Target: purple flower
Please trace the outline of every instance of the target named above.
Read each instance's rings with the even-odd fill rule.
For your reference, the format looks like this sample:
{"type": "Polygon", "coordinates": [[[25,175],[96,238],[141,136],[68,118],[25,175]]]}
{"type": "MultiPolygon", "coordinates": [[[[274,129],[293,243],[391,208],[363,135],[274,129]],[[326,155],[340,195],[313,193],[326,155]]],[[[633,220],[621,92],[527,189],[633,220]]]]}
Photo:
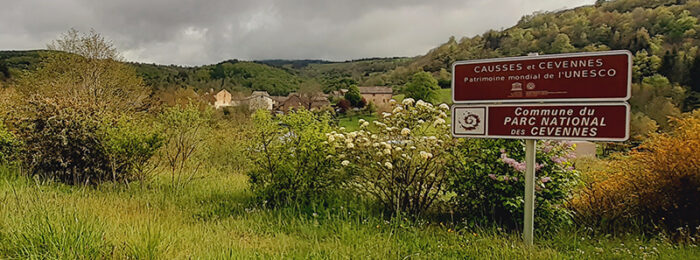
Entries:
{"type": "Polygon", "coordinates": [[[569,141],[564,141],[560,143],[562,144],[561,145],[566,149],[567,149],[573,146],[573,142],[569,141]]]}
{"type": "Polygon", "coordinates": [[[548,140],[543,142],[543,145],[541,150],[545,153],[549,153],[554,147],[551,141],[548,140]]]}
{"type": "Polygon", "coordinates": [[[508,181],[509,180],[509,176],[505,175],[507,176],[504,176],[504,181],[508,181]]]}
{"type": "Polygon", "coordinates": [[[543,177],[540,179],[542,183],[546,183],[552,180],[551,179],[551,178],[547,176],[546,176],[544,177],[543,177]]]}
{"type": "Polygon", "coordinates": [[[562,157],[556,156],[554,156],[550,158],[554,163],[561,164],[565,162],[566,162],[567,159],[562,157]]]}
{"type": "Polygon", "coordinates": [[[497,180],[497,178],[495,174],[488,174],[488,177],[494,180],[497,180]]]}
{"type": "Polygon", "coordinates": [[[543,166],[544,168],[544,164],[535,163],[535,170],[537,171],[541,169],[543,166]]]}

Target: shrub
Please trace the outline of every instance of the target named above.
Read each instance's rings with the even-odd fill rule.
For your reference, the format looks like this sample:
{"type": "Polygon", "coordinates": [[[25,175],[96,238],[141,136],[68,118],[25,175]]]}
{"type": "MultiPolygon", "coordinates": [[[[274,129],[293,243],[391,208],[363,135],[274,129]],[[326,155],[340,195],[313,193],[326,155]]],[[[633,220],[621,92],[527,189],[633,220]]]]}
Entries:
{"type": "Polygon", "coordinates": [[[441,88],[438,86],[438,82],[430,73],[423,71],[414,73],[411,78],[404,88],[403,91],[406,97],[409,98],[424,100],[428,102],[434,102],[438,101],[438,93],[437,91],[441,88]]]}
{"type": "MultiPolygon", "coordinates": [[[[523,222],[524,196],[525,149],[522,141],[498,139],[459,139],[452,150],[453,158],[450,165],[452,171],[449,190],[455,195],[452,199],[458,214],[469,224],[484,224],[497,223],[506,227],[515,228],[523,222]]],[[[569,142],[539,141],[537,147],[536,161],[535,224],[538,231],[551,230],[559,225],[571,222],[569,212],[562,206],[570,196],[573,187],[577,182],[577,173],[568,159],[572,157],[572,147],[569,142]]]]}
{"type": "Polygon", "coordinates": [[[351,110],[352,108],[351,102],[346,99],[342,99],[338,101],[337,106],[338,107],[342,110],[339,111],[342,113],[346,113],[346,112],[351,110]]]}
{"type": "Polygon", "coordinates": [[[353,107],[360,107],[360,104],[362,100],[362,98],[361,94],[357,85],[351,85],[348,90],[344,95],[344,99],[349,101],[353,107]]]}
{"type": "Polygon", "coordinates": [[[604,170],[590,173],[590,180],[572,201],[570,206],[576,213],[576,220],[583,225],[599,224],[601,229],[609,231],[621,228],[624,229],[642,224],[642,226],[664,228],[670,231],[682,230],[688,227],[694,228],[700,225],[700,153],[700,109],[682,118],[670,120],[674,129],[671,133],[652,134],[648,140],[626,155],[619,154],[608,162],[604,170]]]}
{"type": "Polygon", "coordinates": [[[415,102],[411,98],[405,100],[400,104],[395,104],[392,113],[384,113],[382,118],[374,121],[375,127],[369,127],[370,123],[360,119],[360,130],[351,132],[333,132],[328,134],[328,142],[332,144],[339,155],[338,159],[348,172],[354,176],[349,184],[363,195],[368,195],[374,198],[388,210],[395,212],[405,212],[418,215],[429,209],[443,194],[446,175],[444,166],[447,161],[446,148],[451,139],[446,121],[448,107],[444,104],[438,107],[422,101],[415,102]]]}
{"type": "Polygon", "coordinates": [[[179,190],[192,181],[199,171],[203,161],[196,158],[206,141],[210,128],[210,122],[212,114],[211,108],[208,107],[201,111],[194,103],[183,106],[166,107],[159,116],[159,120],[163,128],[165,136],[164,146],[160,154],[161,160],[165,165],[171,176],[171,184],[174,189],[179,190]]]}
{"type": "Polygon", "coordinates": [[[48,53],[36,70],[22,75],[17,81],[17,91],[23,95],[14,107],[18,135],[24,145],[22,158],[32,174],[73,184],[82,183],[95,184],[106,180],[121,181],[131,181],[138,162],[150,159],[151,151],[158,142],[152,134],[134,128],[119,120],[125,116],[131,118],[136,117],[134,113],[144,108],[148,91],[132,67],[119,61],[118,54],[111,44],[94,31],[84,36],[72,30],[51,45],[52,49],[64,51],[48,53]],[[142,144],[149,148],[140,150],[142,144]]]}
{"type": "Polygon", "coordinates": [[[138,180],[142,181],[149,177],[149,173],[156,167],[149,161],[163,144],[163,136],[158,130],[146,125],[151,122],[138,120],[138,119],[125,116],[113,122],[109,122],[101,127],[100,139],[100,143],[109,163],[113,181],[118,181],[117,175],[128,175],[118,178],[124,180],[138,180]]]}
{"type": "Polygon", "coordinates": [[[260,110],[254,114],[255,131],[249,152],[251,156],[252,166],[248,173],[254,194],[258,200],[272,207],[294,204],[303,205],[321,201],[339,188],[345,178],[337,172],[338,164],[333,157],[331,148],[327,143],[325,133],[330,131],[330,117],[326,114],[316,114],[304,109],[284,115],[272,116],[268,111],[260,110]]]}
{"type": "Polygon", "coordinates": [[[20,147],[20,143],[14,134],[10,132],[4,124],[0,123],[0,164],[6,164],[17,159],[18,154],[20,147]]]}
{"type": "Polygon", "coordinates": [[[23,142],[22,157],[24,163],[31,169],[31,173],[41,177],[72,184],[97,184],[104,181],[121,181],[126,182],[138,179],[143,179],[145,171],[142,167],[145,162],[149,160],[155,151],[160,145],[160,137],[151,130],[135,123],[130,123],[129,119],[112,116],[93,114],[94,110],[87,104],[68,105],[61,102],[37,102],[32,104],[36,110],[32,116],[24,121],[20,128],[21,138],[23,142]]]}

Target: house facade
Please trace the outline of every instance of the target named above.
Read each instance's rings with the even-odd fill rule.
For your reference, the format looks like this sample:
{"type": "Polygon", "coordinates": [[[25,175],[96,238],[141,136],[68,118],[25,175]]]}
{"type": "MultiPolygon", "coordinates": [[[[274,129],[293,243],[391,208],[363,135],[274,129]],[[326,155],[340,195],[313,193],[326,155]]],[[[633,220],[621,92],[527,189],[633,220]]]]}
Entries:
{"type": "Polygon", "coordinates": [[[392,98],[393,92],[391,87],[379,86],[363,86],[358,88],[362,97],[366,100],[368,104],[371,102],[375,104],[379,108],[385,108],[389,106],[389,102],[392,98]]]}
{"type": "Polygon", "coordinates": [[[215,94],[214,97],[215,100],[214,105],[216,109],[223,107],[231,106],[232,104],[232,97],[231,93],[224,89],[215,94]]]}

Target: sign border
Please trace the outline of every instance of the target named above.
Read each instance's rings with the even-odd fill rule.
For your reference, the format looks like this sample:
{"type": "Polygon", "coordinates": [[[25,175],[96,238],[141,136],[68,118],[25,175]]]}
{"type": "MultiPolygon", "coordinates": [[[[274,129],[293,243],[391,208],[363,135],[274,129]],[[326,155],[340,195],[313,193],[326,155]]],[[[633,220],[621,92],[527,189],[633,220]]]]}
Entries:
{"type": "Polygon", "coordinates": [[[583,141],[625,141],[629,139],[630,129],[630,104],[625,102],[591,103],[552,103],[530,104],[520,104],[516,103],[500,104],[453,104],[450,109],[452,122],[451,123],[451,133],[454,138],[486,138],[521,139],[544,140],[560,140],[583,141]],[[475,135],[455,134],[455,116],[454,109],[460,107],[486,107],[486,119],[488,119],[489,107],[529,106],[619,106],[622,105],[626,107],[625,138],[607,138],[585,137],[557,137],[535,136],[513,136],[493,135],[489,135],[488,123],[485,119],[485,130],[486,134],[482,135],[475,135]]]}
{"type": "Polygon", "coordinates": [[[457,61],[452,64],[451,89],[452,100],[453,104],[473,104],[496,103],[517,103],[540,102],[591,102],[614,101],[626,101],[630,99],[631,95],[632,72],[633,56],[629,50],[611,50],[609,51],[583,52],[541,55],[533,56],[525,56],[507,57],[484,59],[460,61],[457,61]],[[532,60],[554,58],[597,56],[620,55],[618,54],[624,54],[628,56],[628,65],[627,72],[628,76],[627,85],[627,92],[625,98],[566,98],[544,99],[503,99],[485,100],[459,101],[455,100],[455,67],[459,65],[496,62],[515,61],[532,60]]]}

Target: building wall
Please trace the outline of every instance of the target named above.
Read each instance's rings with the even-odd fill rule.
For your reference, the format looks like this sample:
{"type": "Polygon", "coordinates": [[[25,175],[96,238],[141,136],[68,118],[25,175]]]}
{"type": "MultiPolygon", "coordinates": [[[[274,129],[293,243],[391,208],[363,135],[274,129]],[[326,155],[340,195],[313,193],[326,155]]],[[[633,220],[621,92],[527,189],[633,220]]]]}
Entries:
{"type": "Polygon", "coordinates": [[[376,106],[381,107],[385,107],[389,105],[389,100],[393,99],[392,98],[392,94],[362,94],[361,95],[367,102],[368,103],[373,102],[376,106]]]}
{"type": "Polygon", "coordinates": [[[264,96],[257,96],[248,100],[249,109],[253,110],[263,109],[268,110],[272,110],[274,102],[272,98],[264,96]]]}
{"type": "Polygon", "coordinates": [[[225,106],[230,106],[231,104],[231,99],[232,97],[230,93],[226,91],[221,91],[215,95],[215,108],[217,108],[225,106]]]}

